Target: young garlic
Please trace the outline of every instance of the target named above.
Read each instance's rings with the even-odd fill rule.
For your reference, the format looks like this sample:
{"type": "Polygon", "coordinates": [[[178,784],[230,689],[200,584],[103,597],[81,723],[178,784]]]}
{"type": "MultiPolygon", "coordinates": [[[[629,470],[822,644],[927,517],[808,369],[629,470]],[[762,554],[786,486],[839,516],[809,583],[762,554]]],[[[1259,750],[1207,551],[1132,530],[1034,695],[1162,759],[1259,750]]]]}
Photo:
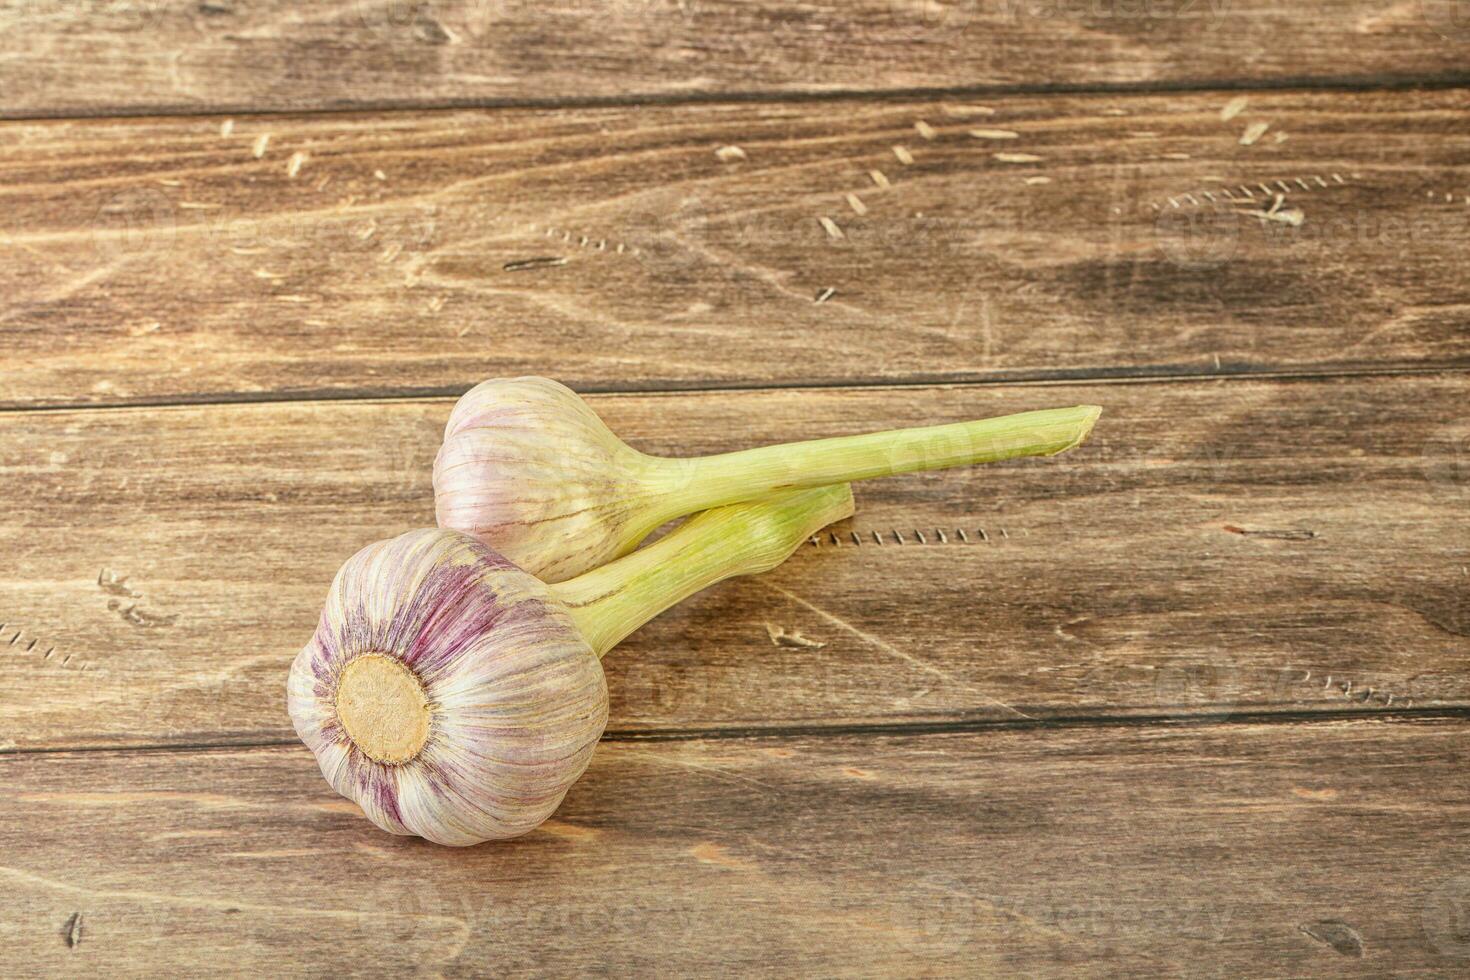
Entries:
{"type": "Polygon", "coordinates": [[[315,635],[296,658],[288,682],[288,709],[299,737],[312,749],[326,779],[382,829],[450,845],[467,845],[526,834],[551,815],[587,766],[607,720],[608,695],[600,658],[621,639],[673,604],[725,578],[773,569],[821,527],[853,514],[850,487],[841,485],[784,493],[699,514],[647,548],[570,581],[549,586],[474,538],[452,530],[419,530],[367,546],[345,563],[333,583],[315,635]]]}
{"type": "Polygon", "coordinates": [[[657,527],[684,515],[789,488],[822,486],[873,477],[1029,456],[1053,455],[1077,446],[1086,438],[1102,409],[1089,405],[1029,412],[998,418],[773,446],[701,458],[673,459],[653,457],[634,450],[615,436],[583,400],[565,386],[543,377],[484,381],[461,398],[453,410],[433,470],[438,524],[474,535],[544,581],[558,583],[627,553],[657,527]]]}

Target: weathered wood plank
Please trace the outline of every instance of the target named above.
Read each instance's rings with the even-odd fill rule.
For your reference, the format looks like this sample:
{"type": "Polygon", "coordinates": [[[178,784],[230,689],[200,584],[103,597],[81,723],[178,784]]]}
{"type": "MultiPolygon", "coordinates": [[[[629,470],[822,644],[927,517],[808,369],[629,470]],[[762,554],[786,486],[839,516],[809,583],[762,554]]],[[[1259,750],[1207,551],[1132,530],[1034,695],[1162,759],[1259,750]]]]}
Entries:
{"type": "Polygon", "coordinates": [[[1207,0],[1028,2],[1024,0],[965,0],[937,3],[884,0],[801,4],[647,0],[597,5],[486,0],[351,0],[303,5],[283,0],[201,3],[196,0],[10,0],[0,6],[0,111],[7,115],[84,114],[149,111],[285,110],[533,101],[971,87],[1400,81],[1408,79],[1463,80],[1470,29],[1456,0],[1426,0],[1387,7],[1372,0],[1337,0],[1262,6],[1207,0]]]}
{"type": "Polygon", "coordinates": [[[527,975],[1001,975],[1076,972],[1154,976],[1450,975],[1463,973],[1470,948],[1464,929],[1470,786],[1462,776],[1470,731],[1464,723],[1348,723],[1085,729],[875,738],[780,738],[605,744],[554,820],[523,840],[458,851],[379,833],[329,790],[304,748],[11,757],[0,759],[0,816],[12,842],[0,867],[0,935],[9,969],[19,975],[192,973],[202,961],[275,976],[335,972],[527,975]]]}
{"type": "Polygon", "coordinates": [[[450,393],[495,374],[551,373],[588,390],[821,382],[942,381],[1267,371],[1332,372],[1470,365],[1470,94],[1447,92],[1257,94],[1229,121],[1230,94],[996,98],[985,116],[965,102],[752,104],[305,117],[10,123],[0,169],[0,320],[6,352],[0,406],[159,402],[315,394],[450,393]]]}
{"type": "MultiPolygon", "coordinates": [[[[1453,376],[1288,382],[1246,381],[1114,385],[769,391],[594,397],[595,407],[637,447],[673,455],[1090,401],[1107,409],[1091,443],[1062,458],[876,481],[859,486],[857,518],[766,577],[723,584],[659,618],[607,658],[614,730],[1135,714],[1184,716],[1264,710],[1348,709],[1464,704],[1470,695],[1470,469],[1466,462],[1468,378],[1453,376]],[[826,646],[778,639],[784,631],[826,646]]],[[[22,747],[291,739],[282,693],[288,661],[311,634],[326,587],[340,562],[366,542],[433,522],[428,470],[450,402],[439,400],[0,413],[0,554],[0,741],[22,747]]]]}

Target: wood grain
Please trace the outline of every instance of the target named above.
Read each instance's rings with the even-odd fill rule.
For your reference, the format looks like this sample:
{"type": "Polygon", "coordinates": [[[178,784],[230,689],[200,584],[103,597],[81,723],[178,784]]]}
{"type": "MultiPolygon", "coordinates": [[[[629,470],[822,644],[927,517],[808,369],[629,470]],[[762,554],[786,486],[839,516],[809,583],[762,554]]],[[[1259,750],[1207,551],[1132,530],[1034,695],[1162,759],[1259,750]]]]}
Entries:
{"type": "Polygon", "coordinates": [[[1252,95],[1238,117],[1221,119],[1231,94],[994,98],[984,116],[964,101],[768,104],[11,124],[0,172],[0,319],[7,351],[0,405],[21,406],[459,392],[486,376],[547,372],[589,390],[1271,372],[1356,372],[1470,365],[1470,97],[1464,92],[1252,95]],[[1248,127],[1270,126],[1252,145],[1241,145],[1248,127]]]}
{"type": "MultiPolygon", "coordinates": [[[[857,515],[766,577],[726,583],[669,611],[607,657],[614,731],[967,721],[1029,724],[1029,719],[1395,709],[1466,704],[1470,641],[1470,420],[1464,413],[1470,378],[1440,377],[1069,386],[848,389],[593,397],[594,407],[637,448],[674,455],[1091,401],[1106,407],[1092,442],[1063,457],[868,482],[857,487],[857,515]]],[[[8,518],[0,529],[0,738],[16,748],[292,740],[282,694],[287,665],[313,629],[327,585],[340,562],[368,542],[433,522],[429,469],[449,400],[34,412],[0,414],[0,476],[8,518]]]]}
{"type": "Polygon", "coordinates": [[[1362,0],[1248,6],[1223,0],[1041,0],[960,0],[935,3],[899,0],[790,4],[709,0],[624,0],[600,4],[506,0],[350,0],[302,5],[285,0],[95,0],[10,0],[0,5],[0,107],[6,115],[90,115],[139,111],[283,110],[602,99],[671,98],[966,87],[973,88],[1366,82],[1463,81],[1470,30],[1455,0],[1415,0],[1391,5],[1362,0]]]}
{"type": "Polygon", "coordinates": [[[467,975],[906,975],[1355,976],[1463,974],[1470,947],[1464,932],[1470,796],[1462,772],[1470,731],[1461,724],[1361,722],[1108,729],[878,738],[777,738],[604,745],[553,821],[522,840],[457,851],[380,833],[331,792],[304,748],[0,758],[0,818],[19,846],[0,865],[0,935],[11,971],[28,976],[116,970],[169,975],[227,962],[232,971],[292,976],[320,973],[467,975]]]}

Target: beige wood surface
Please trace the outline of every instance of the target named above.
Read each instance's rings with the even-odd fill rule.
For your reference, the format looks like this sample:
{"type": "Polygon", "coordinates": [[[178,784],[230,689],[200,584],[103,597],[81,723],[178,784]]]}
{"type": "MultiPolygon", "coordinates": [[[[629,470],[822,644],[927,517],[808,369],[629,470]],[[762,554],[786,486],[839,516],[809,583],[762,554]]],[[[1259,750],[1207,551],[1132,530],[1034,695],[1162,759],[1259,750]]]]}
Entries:
{"type": "Polygon", "coordinates": [[[0,819],[29,838],[0,865],[0,936],[19,975],[91,972],[181,973],[215,963],[228,972],[286,975],[332,972],[453,976],[577,974],[985,975],[1103,973],[1147,976],[1460,975],[1470,953],[1462,917],[1469,894],[1465,754],[1470,747],[1463,721],[1355,722],[1171,727],[1093,726],[1045,731],[825,737],[799,736],[604,744],[552,823],[517,841],[457,851],[378,833],[325,785],[305,748],[23,755],[0,758],[0,819]]]}
{"type": "MultiPolygon", "coordinates": [[[[667,613],[608,656],[613,731],[1115,716],[1396,709],[1465,704],[1470,604],[1470,474],[1466,467],[1466,379],[1422,377],[1004,387],[936,387],[599,396],[590,401],[636,448],[670,455],[1091,401],[1106,408],[1091,442],[1063,457],[861,483],[857,514],[765,578],[725,583],[667,613]]],[[[450,400],[40,412],[0,414],[0,465],[12,517],[0,530],[7,560],[0,573],[0,734],[19,747],[291,740],[282,691],[289,660],[309,637],[334,570],[364,543],[433,522],[429,469],[450,400]]]]}
{"type": "Polygon", "coordinates": [[[1470,25],[1464,0],[1358,0],[1249,6],[1217,0],[536,3],[501,0],[0,0],[0,975],[321,975],[1460,976],[1470,964],[1466,718],[1470,715],[1470,25]],[[857,487],[857,512],[765,577],[723,583],[655,620],[609,655],[610,732],[555,819],[521,841],[456,851],[380,833],[325,783],[285,717],[283,681],[339,563],[363,544],[433,520],[429,467],[454,397],[478,380],[523,372],[571,382],[636,448],[671,456],[1086,402],[1106,407],[1092,442],[1065,457],[877,481],[857,487]]]}
{"type": "Polygon", "coordinates": [[[1235,84],[1401,84],[1407,81],[1464,82],[1470,26],[1457,0],[1317,0],[1305,3],[1249,5],[1220,0],[829,0],[798,5],[714,0],[618,0],[597,4],[519,0],[203,0],[6,0],[0,4],[0,112],[10,116],[168,111],[333,109],[343,107],[727,97],[857,90],[1235,84]]]}
{"type": "Polygon", "coordinates": [[[1466,365],[1470,355],[1470,146],[1464,90],[1420,93],[1288,93],[1010,97],[987,100],[988,116],[961,100],[782,103],[15,124],[0,169],[0,279],[9,369],[0,378],[0,405],[18,406],[456,392],[490,375],[541,372],[589,390],[747,385],[1381,370],[1466,365]],[[1249,146],[1240,141],[1259,125],[1271,127],[1249,146]]]}

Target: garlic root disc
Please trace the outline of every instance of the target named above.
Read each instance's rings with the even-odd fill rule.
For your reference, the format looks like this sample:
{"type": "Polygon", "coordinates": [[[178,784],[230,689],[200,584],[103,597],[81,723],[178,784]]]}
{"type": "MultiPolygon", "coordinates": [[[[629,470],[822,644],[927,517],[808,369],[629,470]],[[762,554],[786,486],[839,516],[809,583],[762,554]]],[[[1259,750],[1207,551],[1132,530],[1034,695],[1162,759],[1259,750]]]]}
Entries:
{"type": "Polygon", "coordinates": [[[852,514],[851,489],[844,485],[785,493],[700,514],[647,548],[572,581],[551,587],[469,535],[450,530],[418,530],[364,548],[344,564],[333,582],[316,633],[297,656],[288,679],[288,709],[300,738],[315,754],[323,774],[338,792],[358,803],[372,822],[392,833],[418,835],[442,844],[465,845],[527,833],[551,815],[588,764],[608,718],[608,695],[600,658],[625,635],[678,601],[724,578],[772,569],[818,529],[852,514]]]}

